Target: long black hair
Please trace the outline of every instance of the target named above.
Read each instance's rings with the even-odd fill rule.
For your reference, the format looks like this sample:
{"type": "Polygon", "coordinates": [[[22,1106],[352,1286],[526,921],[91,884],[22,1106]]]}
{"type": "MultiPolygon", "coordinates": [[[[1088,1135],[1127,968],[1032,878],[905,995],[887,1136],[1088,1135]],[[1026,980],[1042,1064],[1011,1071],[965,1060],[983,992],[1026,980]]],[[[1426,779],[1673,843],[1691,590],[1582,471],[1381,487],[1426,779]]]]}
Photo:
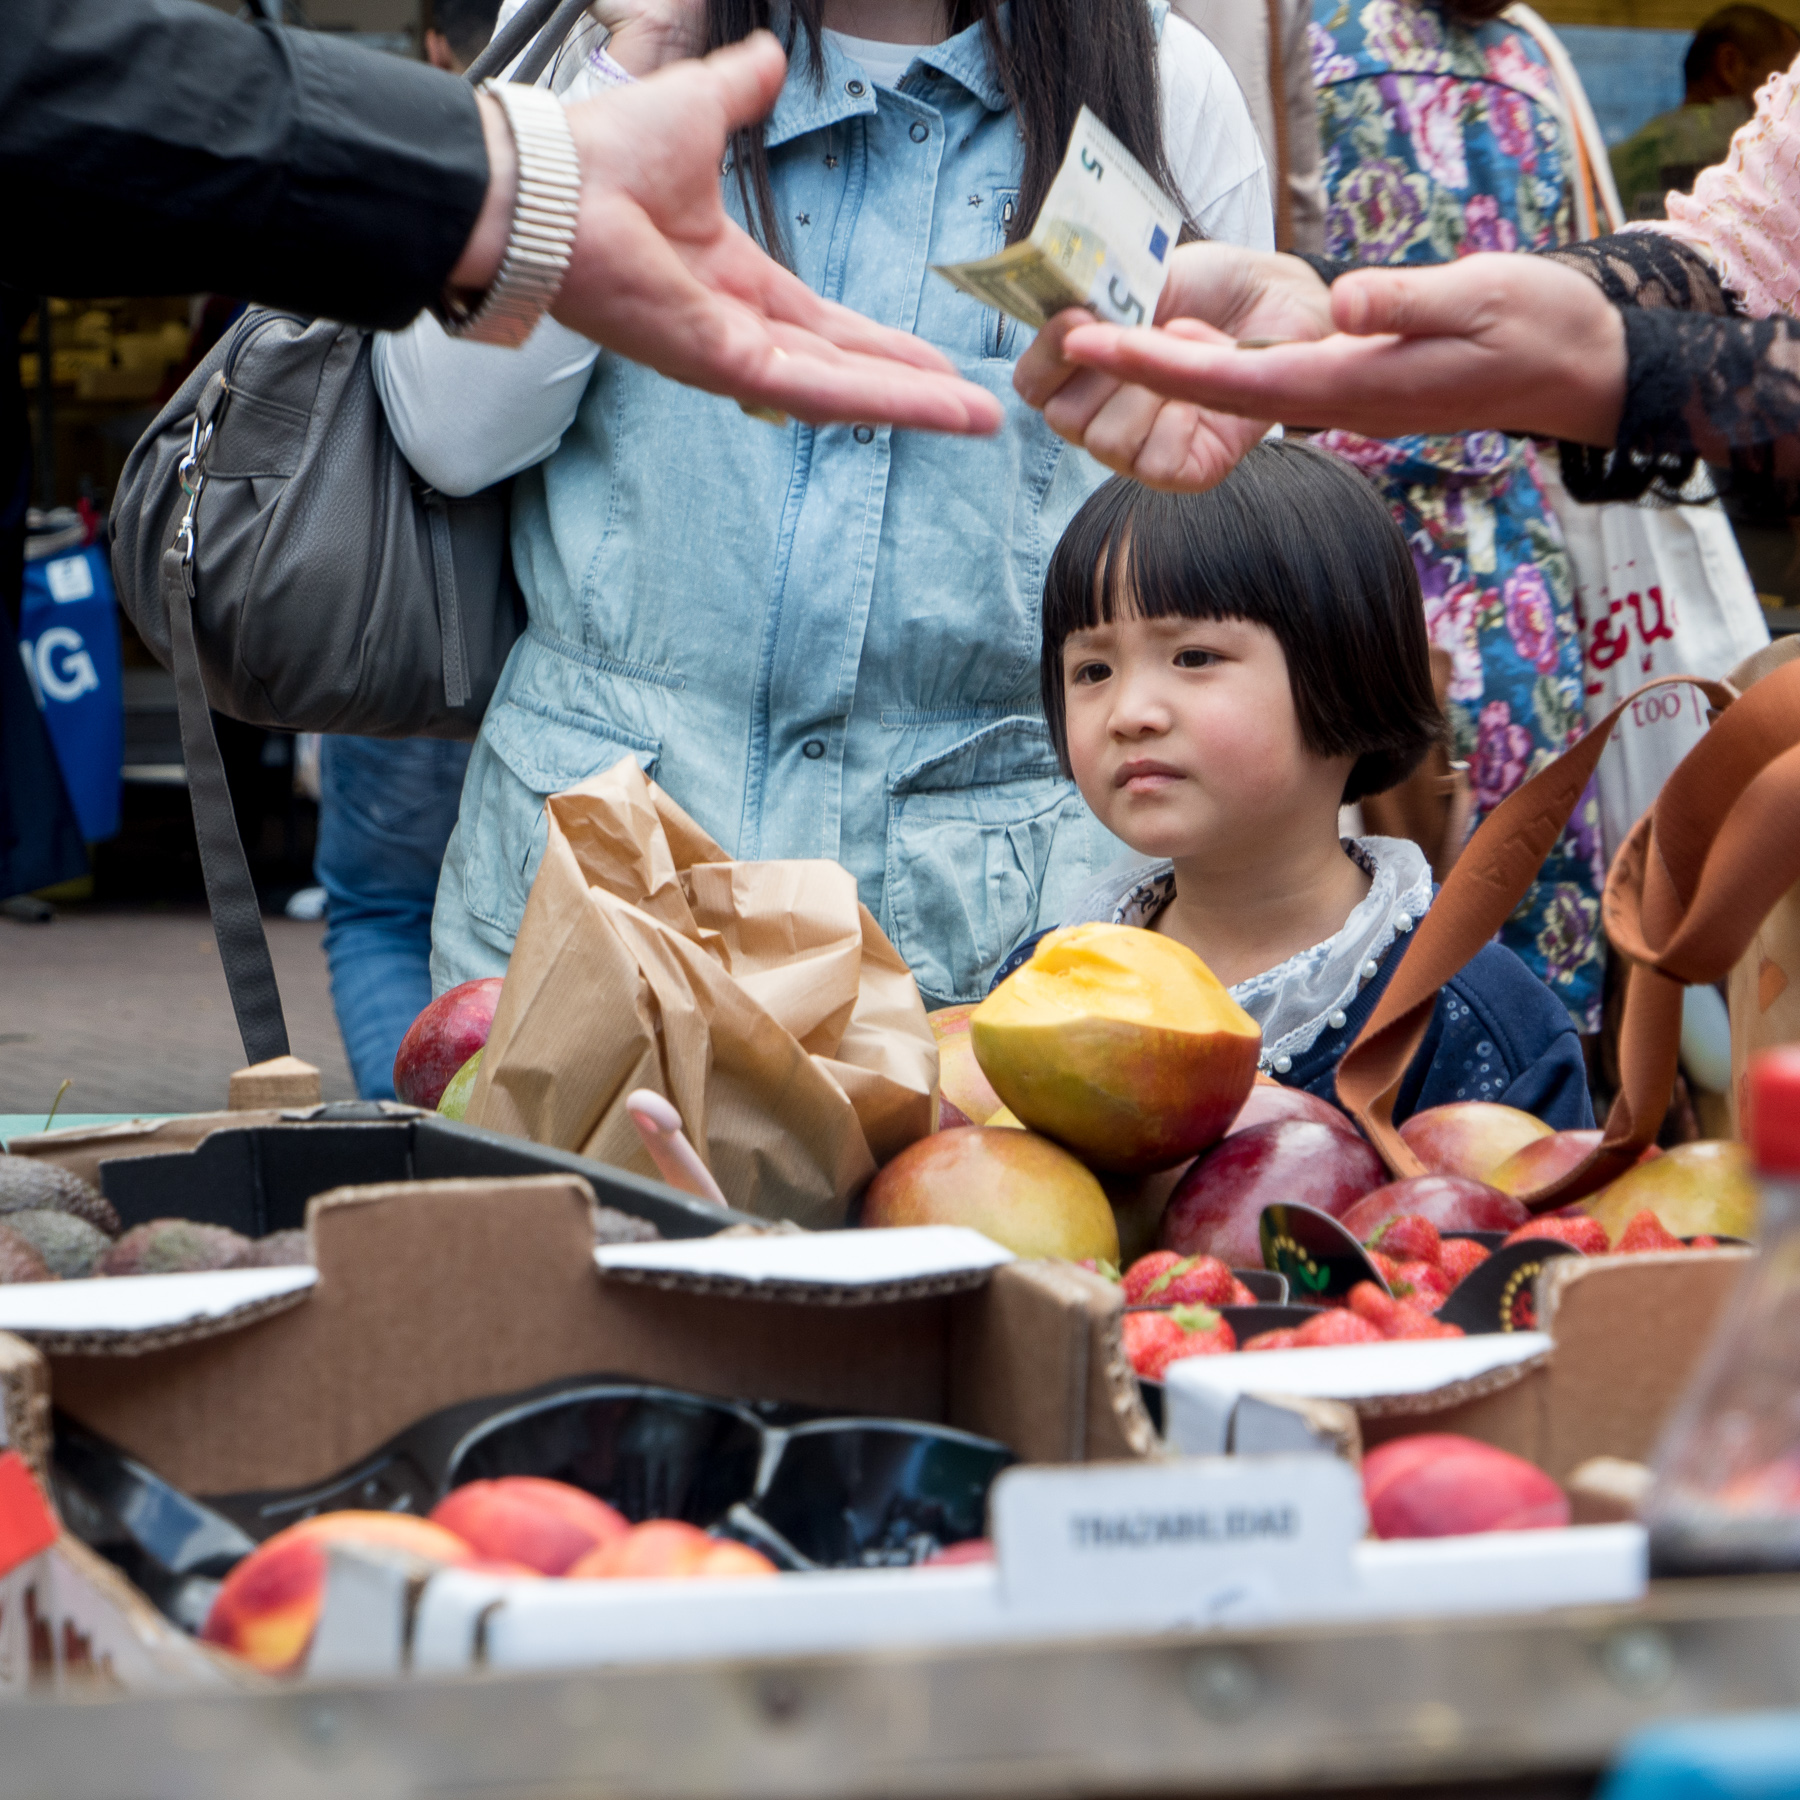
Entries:
{"type": "MultiPolygon", "coordinates": [[[[1008,241],[1016,241],[1029,231],[1059,167],[1080,107],[1088,105],[1172,198],[1182,199],[1163,146],[1155,36],[1145,0],[1013,0],[1002,30],[1002,0],[946,0],[950,35],[980,23],[992,66],[1015,114],[1024,151],[1024,168],[1008,241]]],[[[746,217],[767,251],[785,261],[785,241],[773,194],[769,158],[760,126],[737,132],[730,155],[746,217]]],[[[776,29],[773,0],[708,0],[709,49],[739,41],[756,28],[776,29]]],[[[791,61],[801,50],[814,83],[823,79],[822,0],[787,0],[787,49],[791,61]]]]}
{"type": "Polygon", "coordinates": [[[1041,689],[1046,718],[1060,762],[1069,774],[1063,657],[1065,641],[1076,631],[1126,618],[1240,619],[1269,628],[1283,648],[1302,742],[1317,756],[1356,756],[1343,796],[1345,804],[1388,790],[1410,773],[1445,730],[1433,687],[1419,581],[1405,538],[1371,484],[1345,462],[1292,440],[1268,440],[1253,447],[1224,481],[1202,494],[1163,494],[1113,476],[1078,509],[1050,559],[1043,598],[1041,689]]]}

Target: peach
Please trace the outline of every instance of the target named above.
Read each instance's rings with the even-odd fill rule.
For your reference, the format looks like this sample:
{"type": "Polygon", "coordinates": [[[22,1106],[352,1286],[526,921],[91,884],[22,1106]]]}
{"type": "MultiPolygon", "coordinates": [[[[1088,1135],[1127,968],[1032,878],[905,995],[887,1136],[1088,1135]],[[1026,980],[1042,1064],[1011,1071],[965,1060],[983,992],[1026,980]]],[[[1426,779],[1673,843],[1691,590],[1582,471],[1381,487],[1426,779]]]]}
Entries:
{"type": "Polygon", "coordinates": [[[679,1578],[760,1576],[779,1573],[774,1564],[759,1552],[735,1541],[713,1539],[696,1526],[675,1520],[651,1520],[633,1527],[627,1535],[586,1554],[565,1572],[570,1579],[679,1578]]]}
{"type": "Polygon", "coordinates": [[[955,1223],[976,1229],[1021,1257],[1118,1262],[1119,1240],[1113,1213],[1098,1179],[1063,1148],[1028,1130],[965,1126],[940,1132],[914,1142],[882,1168],[864,1194],[861,1223],[872,1228],[955,1223]]]}
{"type": "Polygon", "coordinates": [[[481,1559],[468,1543],[445,1527],[408,1514],[342,1510],[314,1516],[281,1531],[262,1543],[229,1572],[215,1597],[201,1634],[202,1640],[236,1654],[264,1672],[278,1674],[293,1670],[304,1658],[317,1622],[327,1569],[326,1544],[333,1542],[353,1542],[405,1551],[451,1567],[475,1567],[481,1559]]]}
{"type": "Polygon", "coordinates": [[[1364,1494],[1373,1533],[1379,1538],[1415,1538],[1563,1527],[1570,1522],[1570,1502],[1556,1482],[1532,1463],[1479,1441],[1452,1433],[1425,1433],[1393,1440],[1367,1453],[1363,1463],[1364,1494]]]}
{"type": "Polygon", "coordinates": [[[1387,1171],[1373,1148],[1357,1136],[1310,1120],[1284,1119],[1235,1132],[1194,1163],[1178,1185],[1164,1213],[1159,1236],[1160,1246],[1183,1255],[1210,1254],[1234,1269],[1262,1267],[1259,1221],[1263,1208],[1276,1202],[1305,1204],[1338,1218],[1385,1178],[1387,1171]]]}
{"type": "Polygon", "coordinates": [[[1387,1183],[1362,1196],[1339,1220],[1360,1243],[1372,1243],[1391,1220],[1412,1214],[1427,1220],[1440,1232],[1511,1231],[1526,1222],[1530,1215],[1520,1201],[1484,1183],[1459,1176],[1426,1175],[1387,1183]]]}
{"type": "Polygon", "coordinates": [[[1641,1211],[1652,1210],[1666,1229],[1678,1238],[1705,1235],[1754,1238],[1758,1214],[1758,1194],[1748,1150],[1736,1141],[1702,1140],[1674,1146],[1655,1159],[1641,1162],[1581,1204],[1587,1214],[1600,1222],[1615,1245],[1634,1216],[1641,1211]]]}
{"type": "Polygon", "coordinates": [[[939,1129],[986,1124],[1001,1107],[1001,1101],[977,1063],[969,1031],[969,1021],[976,1008],[972,1002],[940,1009],[927,1015],[939,1052],[939,1129]]]}
{"type": "Polygon", "coordinates": [[[1522,1194],[1540,1189],[1559,1179],[1585,1160],[1603,1139],[1604,1133],[1597,1128],[1551,1132],[1548,1136],[1534,1139],[1512,1154],[1485,1177],[1489,1185],[1507,1194],[1522,1194]]]}
{"type": "Polygon", "coordinates": [[[452,1079],[488,1039],[503,984],[502,976],[467,981],[437,996],[416,1017],[401,1040],[394,1063],[393,1078],[396,1095],[407,1104],[435,1110],[452,1079]]]}
{"type": "Polygon", "coordinates": [[[1172,1167],[1218,1140],[1242,1107],[1254,1082],[1261,1031],[1197,955],[1171,938],[1135,927],[1090,923],[1050,932],[1028,960],[975,1009],[970,1032],[979,1065],[1008,1109],[1028,1127],[1066,1146],[1095,1168],[1125,1174],[1172,1167]]]}
{"type": "Polygon", "coordinates": [[[468,1482],[455,1489],[434,1507],[429,1518],[459,1536],[485,1558],[511,1561],[546,1575],[558,1575],[591,1550],[624,1537],[631,1528],[627,1519],[607,1503],[572,1485],[548,1479],[518,1476],[468,1482]]]}
{"type": "Polygon", "coordinates": [[[1534,1140],[1552,1135],[1552,1128],[1530,1114],[1495,1102],[1452,1102],[1416,1113],[1400,1126],[1399,1135],[1425,1166],[1426,1173],[1464,1176],[1484,1181],[1504,1162],[1534,1140]]]}

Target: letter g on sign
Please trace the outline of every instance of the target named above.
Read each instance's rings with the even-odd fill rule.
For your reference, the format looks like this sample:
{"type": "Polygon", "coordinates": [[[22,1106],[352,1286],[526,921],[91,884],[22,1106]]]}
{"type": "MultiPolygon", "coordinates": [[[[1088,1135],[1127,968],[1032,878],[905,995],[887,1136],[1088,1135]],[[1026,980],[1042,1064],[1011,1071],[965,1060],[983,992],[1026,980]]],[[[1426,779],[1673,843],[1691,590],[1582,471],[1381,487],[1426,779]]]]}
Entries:
{"type": "Polygon", "coordinates": [[[100,686],[97,671],[79,633],[67,626],[54,626],[43,631],[37,639],[35,651],[37,683],[46,699],[65,704],[100,686]]]}

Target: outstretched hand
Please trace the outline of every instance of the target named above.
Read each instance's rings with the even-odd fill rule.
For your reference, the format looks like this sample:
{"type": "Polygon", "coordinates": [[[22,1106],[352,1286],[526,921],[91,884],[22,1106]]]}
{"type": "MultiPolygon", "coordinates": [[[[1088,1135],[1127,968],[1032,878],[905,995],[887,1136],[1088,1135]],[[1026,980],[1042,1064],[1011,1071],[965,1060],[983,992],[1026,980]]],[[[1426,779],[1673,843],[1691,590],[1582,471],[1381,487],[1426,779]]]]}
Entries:
{"type": "Polygon", "coordinates": [[[1330,289],[1331,336],[1263,349],[1243,350],[1200,323],[1172,318],[1166,329],[1128,332],[1087,319],[1064,335],[1063,358],[1163,397],[1164,404],[1190,408],[1216,436],[1227,437],[1229,417],[1310,427],[1338,426],[1376,437],[1484,429],[1523,432],[1603,446],[1614,443],[1625,389],[1625,334],[1619,314],[1592,280],[1540,256],[1482,254],[1438,268],[1358,271],[1330,289]]]}
{"type": "MultiPolygon", "coordinates": [[[[1151,382],[1137,383],[1102,360],[1071,355],[1070,344],[1087,345],[1100,328],[1089,313],[1076,308],[1055,317],[1040,333],[1015,370],[1015,388],[1061,436],[1085,448],[1101,462],[1154,488],[1190,491],[1210,487],[1223,478],[1266,429],[1264,424],[1192,403],[1151,382]]],[[[1211,344],[1230,354],[1238,338],[1315,339],[1332,331],[1329,290],[1308,265],[1295,258],[1216,244],[1195,244],[1176,250],[1157,310],[1157,321],[1189,342],[1211,344]]],[[[1159,330],[1121,335],[1158,341],[1166,334],[1159,330]]]]}
{"type": "Polygon", "coordinates": [[[674,63],[633,86],[569,107],[569,119],[582,165],[582,193],[573,256],[553,313],[562,323],[613,350],[685,383],[814,422],[864,421],[966,434],[992,432],[1003,416],[992,394],[957,377],[947,359],[921,341],[823,299],[764,253],[724,210],[719,174],[731,133],[764,117],[781,90],[786,59],[772,34],[759,33],[702,61],[674,63]]]}

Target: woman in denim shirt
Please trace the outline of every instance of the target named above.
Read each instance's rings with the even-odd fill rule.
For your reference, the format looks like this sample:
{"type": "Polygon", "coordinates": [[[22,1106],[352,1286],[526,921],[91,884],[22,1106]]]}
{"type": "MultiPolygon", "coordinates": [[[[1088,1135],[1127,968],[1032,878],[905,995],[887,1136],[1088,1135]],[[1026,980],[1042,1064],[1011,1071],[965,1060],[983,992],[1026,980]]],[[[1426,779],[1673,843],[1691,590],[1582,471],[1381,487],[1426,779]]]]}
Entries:
{"type": "MultiPolygon", "coordinates": [[[[423,477],[447,493],[471,492],[513,474],[513,554],[531,621],[505,669],[473,755],[437,898],[432,976],[437,987],[503,971],[545,840],[543,798],[631,756],[737,858],[832,858],[847,866],[932,1004],[980,997],[1001,957],[1121,853],[1060,773],[1036,696],[1042,571],[1065,523],[1105,473],[1013,395],[1012,368],[1031,334],[931,273],[931,265],[990,256],[1027,227],[1057,167],[1076,108],[1085,100],[1169,183],[1203,236],[1268,248],[1272,229],[1264,163],[1243,99],[1213,47],[1157,0],[846,0],[793,0],[791,73],[759,142],[740,143],[724,176],[728,203],[818,291],[933,343],[1003,402],[1007,421],[995,438],[954,440],[866,426],[773,425],[593,347],[547,321],[521,352],[449,342],[429,319],[377,346],[376,374],[398,442],[423,477]],[[992,46],[1010,47],[1011,71],[996,69],[992,46]]],[[[676,32],[642,54],[622,28],[604,53],[569,47],[554,84],[571,95],[682,50],[676,32]]],[[[714,41],[762,23],[770,0],[710,0],[714,41]]],[[[679,19],[686,0],[653,0],[633,10],[679,19]]]]}

